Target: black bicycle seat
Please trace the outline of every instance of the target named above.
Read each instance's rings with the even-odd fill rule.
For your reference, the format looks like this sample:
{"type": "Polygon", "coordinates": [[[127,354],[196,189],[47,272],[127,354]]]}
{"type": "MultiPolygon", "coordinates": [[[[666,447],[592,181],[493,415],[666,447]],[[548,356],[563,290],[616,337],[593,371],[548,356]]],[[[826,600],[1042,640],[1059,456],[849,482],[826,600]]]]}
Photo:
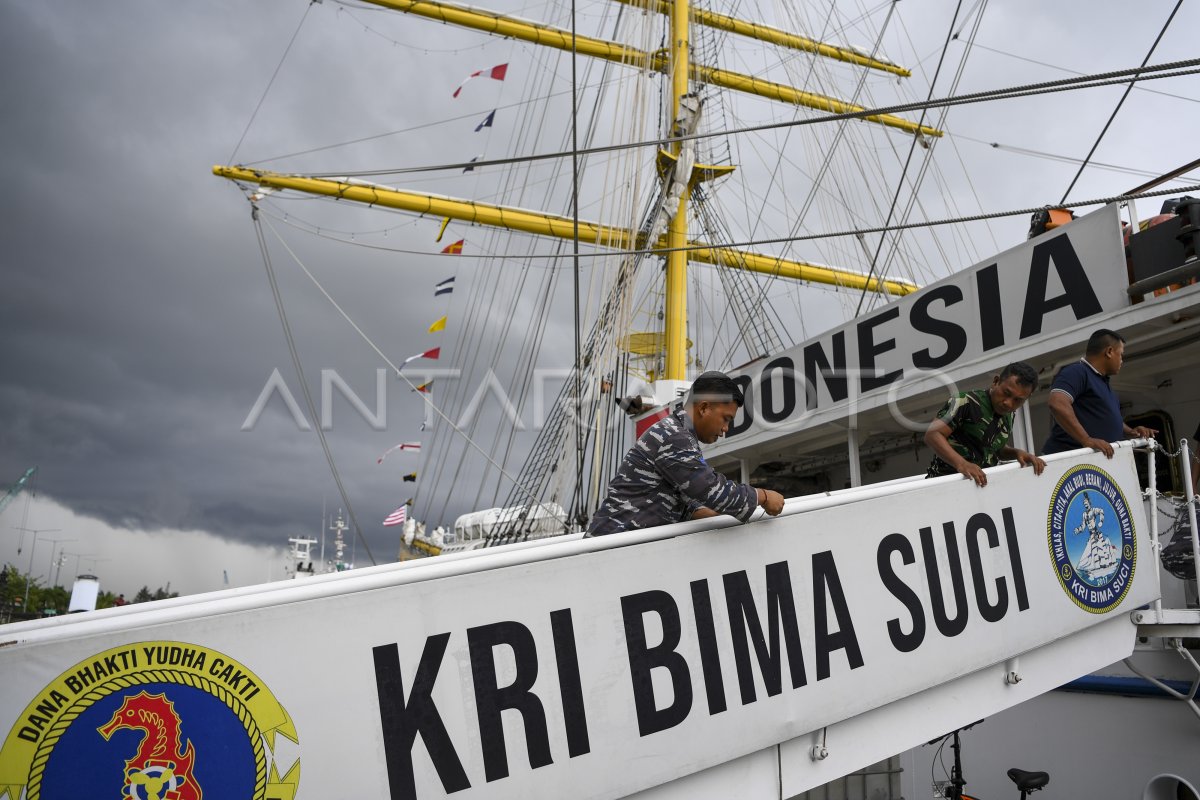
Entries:
{"type": "Polygon", "coordinates": [[[1049,775],[1045,772],[1028,772],[1020,769],[1012,768],[1007,771],[1007,775],[1016,785],[1020,791],[1025,792],[1039,790],[1046,786],[1049,781],[1049,775]]]}

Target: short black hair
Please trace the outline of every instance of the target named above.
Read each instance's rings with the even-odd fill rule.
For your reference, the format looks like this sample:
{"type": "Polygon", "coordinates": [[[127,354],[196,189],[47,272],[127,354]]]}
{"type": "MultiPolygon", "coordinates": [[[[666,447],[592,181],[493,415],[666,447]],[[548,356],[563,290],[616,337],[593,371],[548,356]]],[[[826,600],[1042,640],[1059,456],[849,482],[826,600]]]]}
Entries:
{"type": "Polygon", "coordinates": [[[1109,347],[1115,346],[1119,343],[1125,343],[1125,338],[1118,332],[1108,329],[1098,329],[1091,334],[1088,341],[1086,349],[1086,355],[1100,355],[1109,347]]]}
{"type": "Polygon", "coordinates": [[[1038,376],[1036,370],[1026,362],[1011,362],[1003,369],[999,375],[999,381],[1002,382],[1011,376],[1015,377],[1018,385],[1036,388],[1038,381],[1038,376]]]}
{"type": "Polygon", "coordinates": [[[740,408],[744,403],[744,397],[740,387],[730,376],[718,371],[710,371],[702,374],[696,378],[692,384],[688,399],[688,405],[703,401],[714,402],[735,402],[740,408]]]}

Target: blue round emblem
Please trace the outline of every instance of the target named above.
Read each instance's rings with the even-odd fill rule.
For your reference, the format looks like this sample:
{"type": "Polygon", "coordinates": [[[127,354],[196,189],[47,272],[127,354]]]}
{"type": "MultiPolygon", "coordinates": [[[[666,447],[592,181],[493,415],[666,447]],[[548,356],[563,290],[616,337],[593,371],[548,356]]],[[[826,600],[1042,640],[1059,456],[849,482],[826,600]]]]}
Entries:
{"type": "Polygon", "coordinates": [[[1123,599],[1132,581],[1136,564],[1136,538],[1133,522],[1125,496],[1109,474],[1092,465],[1081,465],[1071,469],[1061,478],[1052,495],[1048,512],[1048,545],[1057,576],[1065,591],[1075,604],[1091,613],[1105,613],[1117,607],[1123,599]]]}

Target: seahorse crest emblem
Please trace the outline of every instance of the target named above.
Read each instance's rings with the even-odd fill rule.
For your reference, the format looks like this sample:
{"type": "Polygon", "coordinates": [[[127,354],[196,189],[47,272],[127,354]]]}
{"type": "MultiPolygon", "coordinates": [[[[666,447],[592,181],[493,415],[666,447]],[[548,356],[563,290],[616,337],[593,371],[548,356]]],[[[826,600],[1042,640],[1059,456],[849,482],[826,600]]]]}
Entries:
{"type": "Polygon", "coordinates": [[[117,730],[130,729],[144,733],[134,755],[125,762],[125,779],[124,796],[134,800],[202,800],[202,792],[193,775],[195,749],[190,739],[185,743],[182,737],[182,721],[165,693],[151,694],[143,690],[135,695],[125,697],[121,706],[107,724],[98,728],[98,732],[108,741],[117,730]]]}
{"type": "Polygon", "coordinates": [[[135,642],[101,652],[73,665],[44,687],[18,717],[0,749],[0,799],[76,797],[84,786],[87,797],[99,800],[201,800],[219,798],[258,800],[295,797],[300,785],[300,740],[293,720],[260,676],[225,653],[183,641],[135,642]]]}

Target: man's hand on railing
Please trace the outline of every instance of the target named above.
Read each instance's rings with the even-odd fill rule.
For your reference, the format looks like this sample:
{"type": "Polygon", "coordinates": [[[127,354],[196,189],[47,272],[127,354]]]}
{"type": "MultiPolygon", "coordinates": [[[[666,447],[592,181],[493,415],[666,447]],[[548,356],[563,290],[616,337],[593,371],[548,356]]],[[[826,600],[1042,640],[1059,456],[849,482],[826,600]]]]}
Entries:
{"type": "Polygon", "coordinates": [[[757,488],[759,505],[768,515],[775,516],[779,515],[783,509],[784,503],[784,497],[779,493],[772,490],[757,488]]]}
{"type": "Polygon", "coordinates": [[[1045,462],[1039,457],[1026,451],[1018,450],[1016,454],[1016,459],[1021,467],[1032,466],[1034,470],[1035,475],[1041,475],[1045,467],[1045,462]]]}
{"type": "Polygon", "coordinates": [[[974,482],[980,487],[985,487],[987,484],[987,478],[982,468],[971,462],[962,459],[962,463],[958,466],[958,472],[974,482]]]}

